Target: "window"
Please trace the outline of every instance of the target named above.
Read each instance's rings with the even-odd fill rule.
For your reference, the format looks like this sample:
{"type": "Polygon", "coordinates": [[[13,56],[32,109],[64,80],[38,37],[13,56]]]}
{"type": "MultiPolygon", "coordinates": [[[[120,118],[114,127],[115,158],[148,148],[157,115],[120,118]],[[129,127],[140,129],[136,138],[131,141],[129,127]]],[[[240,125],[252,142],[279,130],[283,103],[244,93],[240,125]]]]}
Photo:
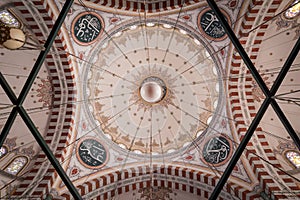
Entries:
{"type": "Polygon", "coordinates": [[[17,175],[27,164],[28,162],[28,158],[25,156],[16,156],[18,157],[14,157],[14,159],[5,167],[4,171],[8,173],[13,175],[17,175]]]}
{"type": "Polygon", "coordinates": [[[297,168],[300,168],[300,153],[297,151],[289,150],[291,151],[288,151],[285,153],[286,157],[293,165],[294,166],[297,168]]]}
{"type": "Polygon", "coordinates": [[[7,155],[8,151],[8,148],[6,146],[2,146],[0,149],[0,159],[7,155]]]}
{"type": "Polygon", "coordinates": [[[1,10],[0,13],[0,21],[6,25],[12,27],[20,28],[20,24],[21,25],[17,18],[9,11],[7,10],[1,10]]]}
{"type": "Polygon", "coordinates": [[[294,5],[288,9],[287,10],[284,14],[284,16],[288,19],[292,19],[298,16],[300,12],[300,0],[296,0],[290,5],[294,5]]]}

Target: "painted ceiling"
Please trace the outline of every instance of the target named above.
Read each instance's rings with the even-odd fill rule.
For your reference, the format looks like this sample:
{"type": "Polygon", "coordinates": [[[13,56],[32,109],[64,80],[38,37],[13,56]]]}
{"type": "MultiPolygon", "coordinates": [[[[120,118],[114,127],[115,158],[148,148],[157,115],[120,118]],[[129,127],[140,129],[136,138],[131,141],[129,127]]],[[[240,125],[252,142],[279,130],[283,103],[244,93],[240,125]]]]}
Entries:
{"type": "MultiPolygon", "coordinates": [[[[157,0],[150,1],[112,0],[102,1],[84,0],[74,2],[23,104],[26,111],[75,187],[84,199],[208,199],[263,103],[265,95],[229,39],[220,23],[205,1],[157,0]]],[[[300,199],[300,153],[275,111],[269,106],[220,194],[218,199],[300,199]]],[[[270,89],[300,35],[299,1],[278,0],[262,1],[218,0],[217,4],[265,83],[270,89]]],[[[71,194],[37,143],[21,117],[17,116],[0,151],[0,198],[25,199],[73,199],[71,194]]],[[[8,26],[19,27],[27,33],[27,43],[35,45],[34,49],[23,47],[17,50],[0,49],[0,72],[18,97],[22,89],[65,2],[61,0],[28,1],[22,0],[5,1],[0,2],[0,21],[8,26]]],[[[274,97],[298,136],[300,131],[299,87],[299,57],[298,55],[274,97]]],[[[14,106],[1,86],[0,91],[0,126],[2,132],[14,106]]]]}

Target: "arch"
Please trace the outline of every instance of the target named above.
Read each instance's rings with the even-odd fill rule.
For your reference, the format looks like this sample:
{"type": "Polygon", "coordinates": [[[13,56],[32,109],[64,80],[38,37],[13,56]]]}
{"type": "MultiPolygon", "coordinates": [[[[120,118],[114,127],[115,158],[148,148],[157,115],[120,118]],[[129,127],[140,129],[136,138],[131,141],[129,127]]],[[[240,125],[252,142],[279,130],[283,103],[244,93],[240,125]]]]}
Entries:
{"type": "MultiPolygon", "coordinates": [[[[173,164],[171,165],[166,165],[154,164],[152,169],[148,166],[141,166],[139,165],[132,167],[125,168],[121,170],[113,171],[94,178],[88,181],[86,181],[76,186],[83,197],[87,199],[111,199],[111,198],[129,191],[137,190],[149,187],[157,188],[160,187],[178,190],[186,192],[205,198],[207,198],[212,191],[218,181],[218,177],[212,174],[211,174],[197,170],[191,169],[178,165],[173,164]]],[[[234,199],[231,197],[237,195],[244,200],[246,196],[254,198],[260,196],[254,191],[252,192],[240,185],[232,182],[228,182],[219,199],[234,199]]],[[[71,197],[69,193],[59,194],[66,199],[70,199],[71,197]]]]}
{"type": "Polygon", "coordinates": [[[18,175],[28,164],[29,160],[27,156],[15,156],[4,169],[4,171],[10,174],[14,175],[18,175]]]}

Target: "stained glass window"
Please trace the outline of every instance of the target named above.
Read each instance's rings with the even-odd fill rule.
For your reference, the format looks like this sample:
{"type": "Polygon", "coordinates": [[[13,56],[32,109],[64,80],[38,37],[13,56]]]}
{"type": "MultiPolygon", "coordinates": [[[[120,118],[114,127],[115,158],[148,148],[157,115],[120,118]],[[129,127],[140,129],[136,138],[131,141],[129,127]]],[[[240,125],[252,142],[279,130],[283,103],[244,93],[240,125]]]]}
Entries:
{"type": "Polygon", "coordinates": [[[287,159],[297,168],[300,168],[300,153],[297,151],[288,151],[286,154],[287,159]]]}
{"type": "Polygon", "coordinates": [[[20,22],[7,10],[1,10],[0,13],[0,21],[7,25],[11,27],[14,27],[19,28],[20,26],[20,22]]]}
{"type": "Polygon", "coordinates": [[[292,7],[288,9],[285,13],[285,17],[289,19],[290,19],[294,18],[298,16],[300,12],[300,0],[295,0],[292,5],[293,5],[292,7]]]}
{"type": "Polygon", "coordinates": [[[28,158],[24,156],[18,156],[14,158],[10,163],[4,170],[5,171],[8,173],[12,174],[13,175],[17,175],[26,165],[28,161],[28,158]]]}
{"type": "Polygon", "coordinates": [[[4,157],[7,153],[8,151],[7,147],[3,146],[0,148],[0,159],[4,157]]]}

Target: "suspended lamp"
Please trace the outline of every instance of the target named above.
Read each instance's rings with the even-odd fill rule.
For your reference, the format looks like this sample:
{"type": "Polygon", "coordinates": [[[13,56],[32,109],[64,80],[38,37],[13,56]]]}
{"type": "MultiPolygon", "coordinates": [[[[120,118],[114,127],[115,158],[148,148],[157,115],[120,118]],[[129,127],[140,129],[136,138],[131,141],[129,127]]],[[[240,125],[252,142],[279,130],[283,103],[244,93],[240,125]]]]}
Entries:
{"type": "Polygon", "coordinates": [[[26,39],[25,33],[21,29],[13,27],[9,27],[3,23],[1,21],[0,23],[0,45],[1,45],[6,48],[12,50],[18,49],[24,46],[26,39]]]}

